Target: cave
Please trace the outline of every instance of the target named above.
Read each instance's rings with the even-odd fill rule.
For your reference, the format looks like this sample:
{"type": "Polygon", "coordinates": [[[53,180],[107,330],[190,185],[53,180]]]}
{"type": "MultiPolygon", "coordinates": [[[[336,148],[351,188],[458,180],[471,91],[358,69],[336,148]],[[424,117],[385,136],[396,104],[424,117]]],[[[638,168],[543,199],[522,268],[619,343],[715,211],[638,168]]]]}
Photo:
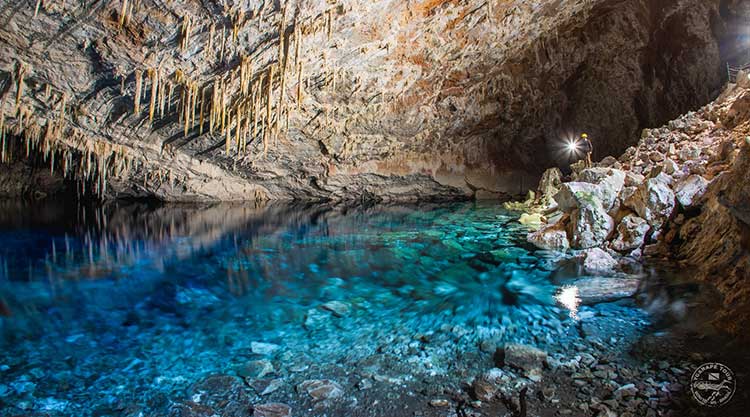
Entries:
{"type": "Polygon", "coordinates": [[[748,335],[750,321],[750,2],[743,0],[8,0],[0,5],[0,416],[240,417],[745,416],[750,405],[748,335]]]}

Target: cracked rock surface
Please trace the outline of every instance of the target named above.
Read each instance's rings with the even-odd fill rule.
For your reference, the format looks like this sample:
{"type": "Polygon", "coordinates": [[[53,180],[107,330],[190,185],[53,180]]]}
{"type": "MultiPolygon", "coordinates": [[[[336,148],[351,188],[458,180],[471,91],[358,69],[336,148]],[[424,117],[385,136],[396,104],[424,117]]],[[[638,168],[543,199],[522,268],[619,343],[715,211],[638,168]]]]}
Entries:
{"type": "Polygon", "coordinates": [[[40,2],[37,11],[31,3],[12,0],[0,7],[0,94],[5,136],[3,160],[14,162],[32,154],[54,173],[64,173],[80,191],[110,197],[149,196],[167,200],[363,199],[418,200],[469,197],[496,198],[525,192],[546,166],[564,162],[556,152],[560,139],[586,130],[595,138],[597,156],[620,153],[643,126],[654,126],[711,100],[724,80],[724,61],[733,51],[719,49],[722,39],[733,36],[735,3],[720,9],[718,0],[659,1],[571,0],[454,1],[450,0],[256,1],[193,1],[40,2]]]}

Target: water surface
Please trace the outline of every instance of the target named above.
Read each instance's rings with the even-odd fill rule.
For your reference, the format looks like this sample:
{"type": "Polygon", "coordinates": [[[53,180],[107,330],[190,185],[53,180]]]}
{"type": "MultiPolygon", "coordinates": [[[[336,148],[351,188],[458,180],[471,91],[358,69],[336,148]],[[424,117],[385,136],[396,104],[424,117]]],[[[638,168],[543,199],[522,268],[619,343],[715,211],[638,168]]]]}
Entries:
{"type": "MultiPolygon", "coordinates": [[[[173,402],[189,397],[190,386],[210,374],[242,374],[248,361],[270,358],[274,375],[288,387],[275,393],[277,400],[292,404],[294,378],[374,378],[404,385],[422,378],[462,379],[487,368],[487,343],[522,342],[565,355],[581,332],[580,325],[554,298],[560,287],[582,274],[573,261],[560,262],[560,254],[536,250],[525,242],[526,227],[516,222],[517,215],[492,204],[466,204],[358,207],[287,205],[161,205],[123,202],[100,207],[52,204],[29,206],[3,202],[0,213],[0,409],[8,413],[39,412],[55,415],[165,415],[173,402]]],[[[617,337],[601,334],[614,352],[630,349],[624,340],[662,329],[683,316],[696,286],[662,270],[645,281],[639,305],[630,300],[607,307],[616,317],[627,317],[632,328],[617,337]]],[[[589,315],[609,313],[586,307],[589,315]]]]}

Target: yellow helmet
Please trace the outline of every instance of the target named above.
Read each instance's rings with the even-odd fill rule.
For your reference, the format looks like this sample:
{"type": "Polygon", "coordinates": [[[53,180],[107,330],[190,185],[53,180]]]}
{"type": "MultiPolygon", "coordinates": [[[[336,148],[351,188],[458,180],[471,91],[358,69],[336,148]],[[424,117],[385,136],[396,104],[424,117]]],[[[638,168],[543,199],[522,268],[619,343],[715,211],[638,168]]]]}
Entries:
{"type": "Polygon", "coordinates": [[[587,133],[584,133],[580,136],[585,139],[585,138],[589,138],[588,137],[587,133]]]}

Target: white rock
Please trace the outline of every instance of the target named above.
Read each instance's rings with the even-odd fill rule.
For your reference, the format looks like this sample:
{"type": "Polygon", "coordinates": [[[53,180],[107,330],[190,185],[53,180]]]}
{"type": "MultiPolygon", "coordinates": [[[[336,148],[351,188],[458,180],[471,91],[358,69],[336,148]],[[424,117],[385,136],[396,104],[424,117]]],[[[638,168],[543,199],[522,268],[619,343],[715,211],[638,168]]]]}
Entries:
{"type": "Polygon", "coordinates": [[[617,267],[617,261],[607,252],[599,248],[592,248],[584,251],[584,268],[586,272],[591,274],[611,272],[617,267]]]}
{"type": "Polygon", "coordinates": [[[544,227],[537,231],[527,234],[527,241],[533,244],[538,248],[545,250],[562,251],[566,251],[570,246],[566,230],[565,232],[563,221],[544,227]]]}
{"type": "Polygon", "coordinates": [[[616,238],[611,242],[611,248],[619,252],[629,252],[642,246],[650,227],[645,220],[635,215],[630,214],[624,217],[617,228],[618,233],[616,238]]]}
{"type": "Polygon", "coordinates": [[[619,299],[631,297],[636,294],[640,285],[640,280],[636,278],[602,277],[586,277],[574,281],[571,285],[577,289],[577,296],[582,304],[593,304],[613,301],[619,299]]]}
{"type": "Polygon", "coordinates": [[[586,204],[586,200],[597,194],[598,192],[596,185],[585,182],[571,182],[562,184],[560,191],[554,196],[554,200],[558,203],[558,209],[564,212],[569,212],[580,207],[581,205],[586,204]]]}
{"type": "Polygon", "coordinates": [[[631,208],[642,218],[657,229],[661,227],[666,220],[670,217],[676,205],[674,194],[662,178],[661,173],[660,176],[646,180],[642,185],[638,187],[634,194],[624,201],[625,206],[631,208]]]}
{"type": "Polygon", "coordinates": [[[687,208],[695,205],[705,193],[709,184],[709,181],[698,175],[690,175],[675,185],[675,195],[678,201],[682,206],[687,208]]]}
{"type": "Polygon", "coordinates": [[[537,370],[541,370],[547,359],[547,353],[534,347],[526,345],[509,343],[504,346],[504,363],[511,366],[522,370],[528,373],[537,370]]]}
{"type": "Polygon", "coordinates": [[[595,184],[597,187],[595,194],[600,200],[603,206],[606,210],[610,210],[614,204],[625,183],[626,173],[620,170],[611,168],[590,168],[582,171],[579,176],[579,181],[595,184]]]}
{"type": "Polygon", "coordinates": [[[580,249],[586,249],[599,246],[605,242],[614,229],[614,221],[594,196],[591,203],[585,205],[571,213],[570,236],[571,234],[571,246],[580,249]]]}
{"type": "Polygon", "coordinates": [[[543,224],[544,220],[544,216],[539,213],[523,213],[518,220],[521,224],[529,226],[539,226],[543,224]]]}
{"type": "Polygon", "coordinates": [[[274,344],[270,343],[258,342],[251,342],[251,350],[254,354],[263,355],[268,355],[272,354],[280,348],[279,345],[274,344]]]}

